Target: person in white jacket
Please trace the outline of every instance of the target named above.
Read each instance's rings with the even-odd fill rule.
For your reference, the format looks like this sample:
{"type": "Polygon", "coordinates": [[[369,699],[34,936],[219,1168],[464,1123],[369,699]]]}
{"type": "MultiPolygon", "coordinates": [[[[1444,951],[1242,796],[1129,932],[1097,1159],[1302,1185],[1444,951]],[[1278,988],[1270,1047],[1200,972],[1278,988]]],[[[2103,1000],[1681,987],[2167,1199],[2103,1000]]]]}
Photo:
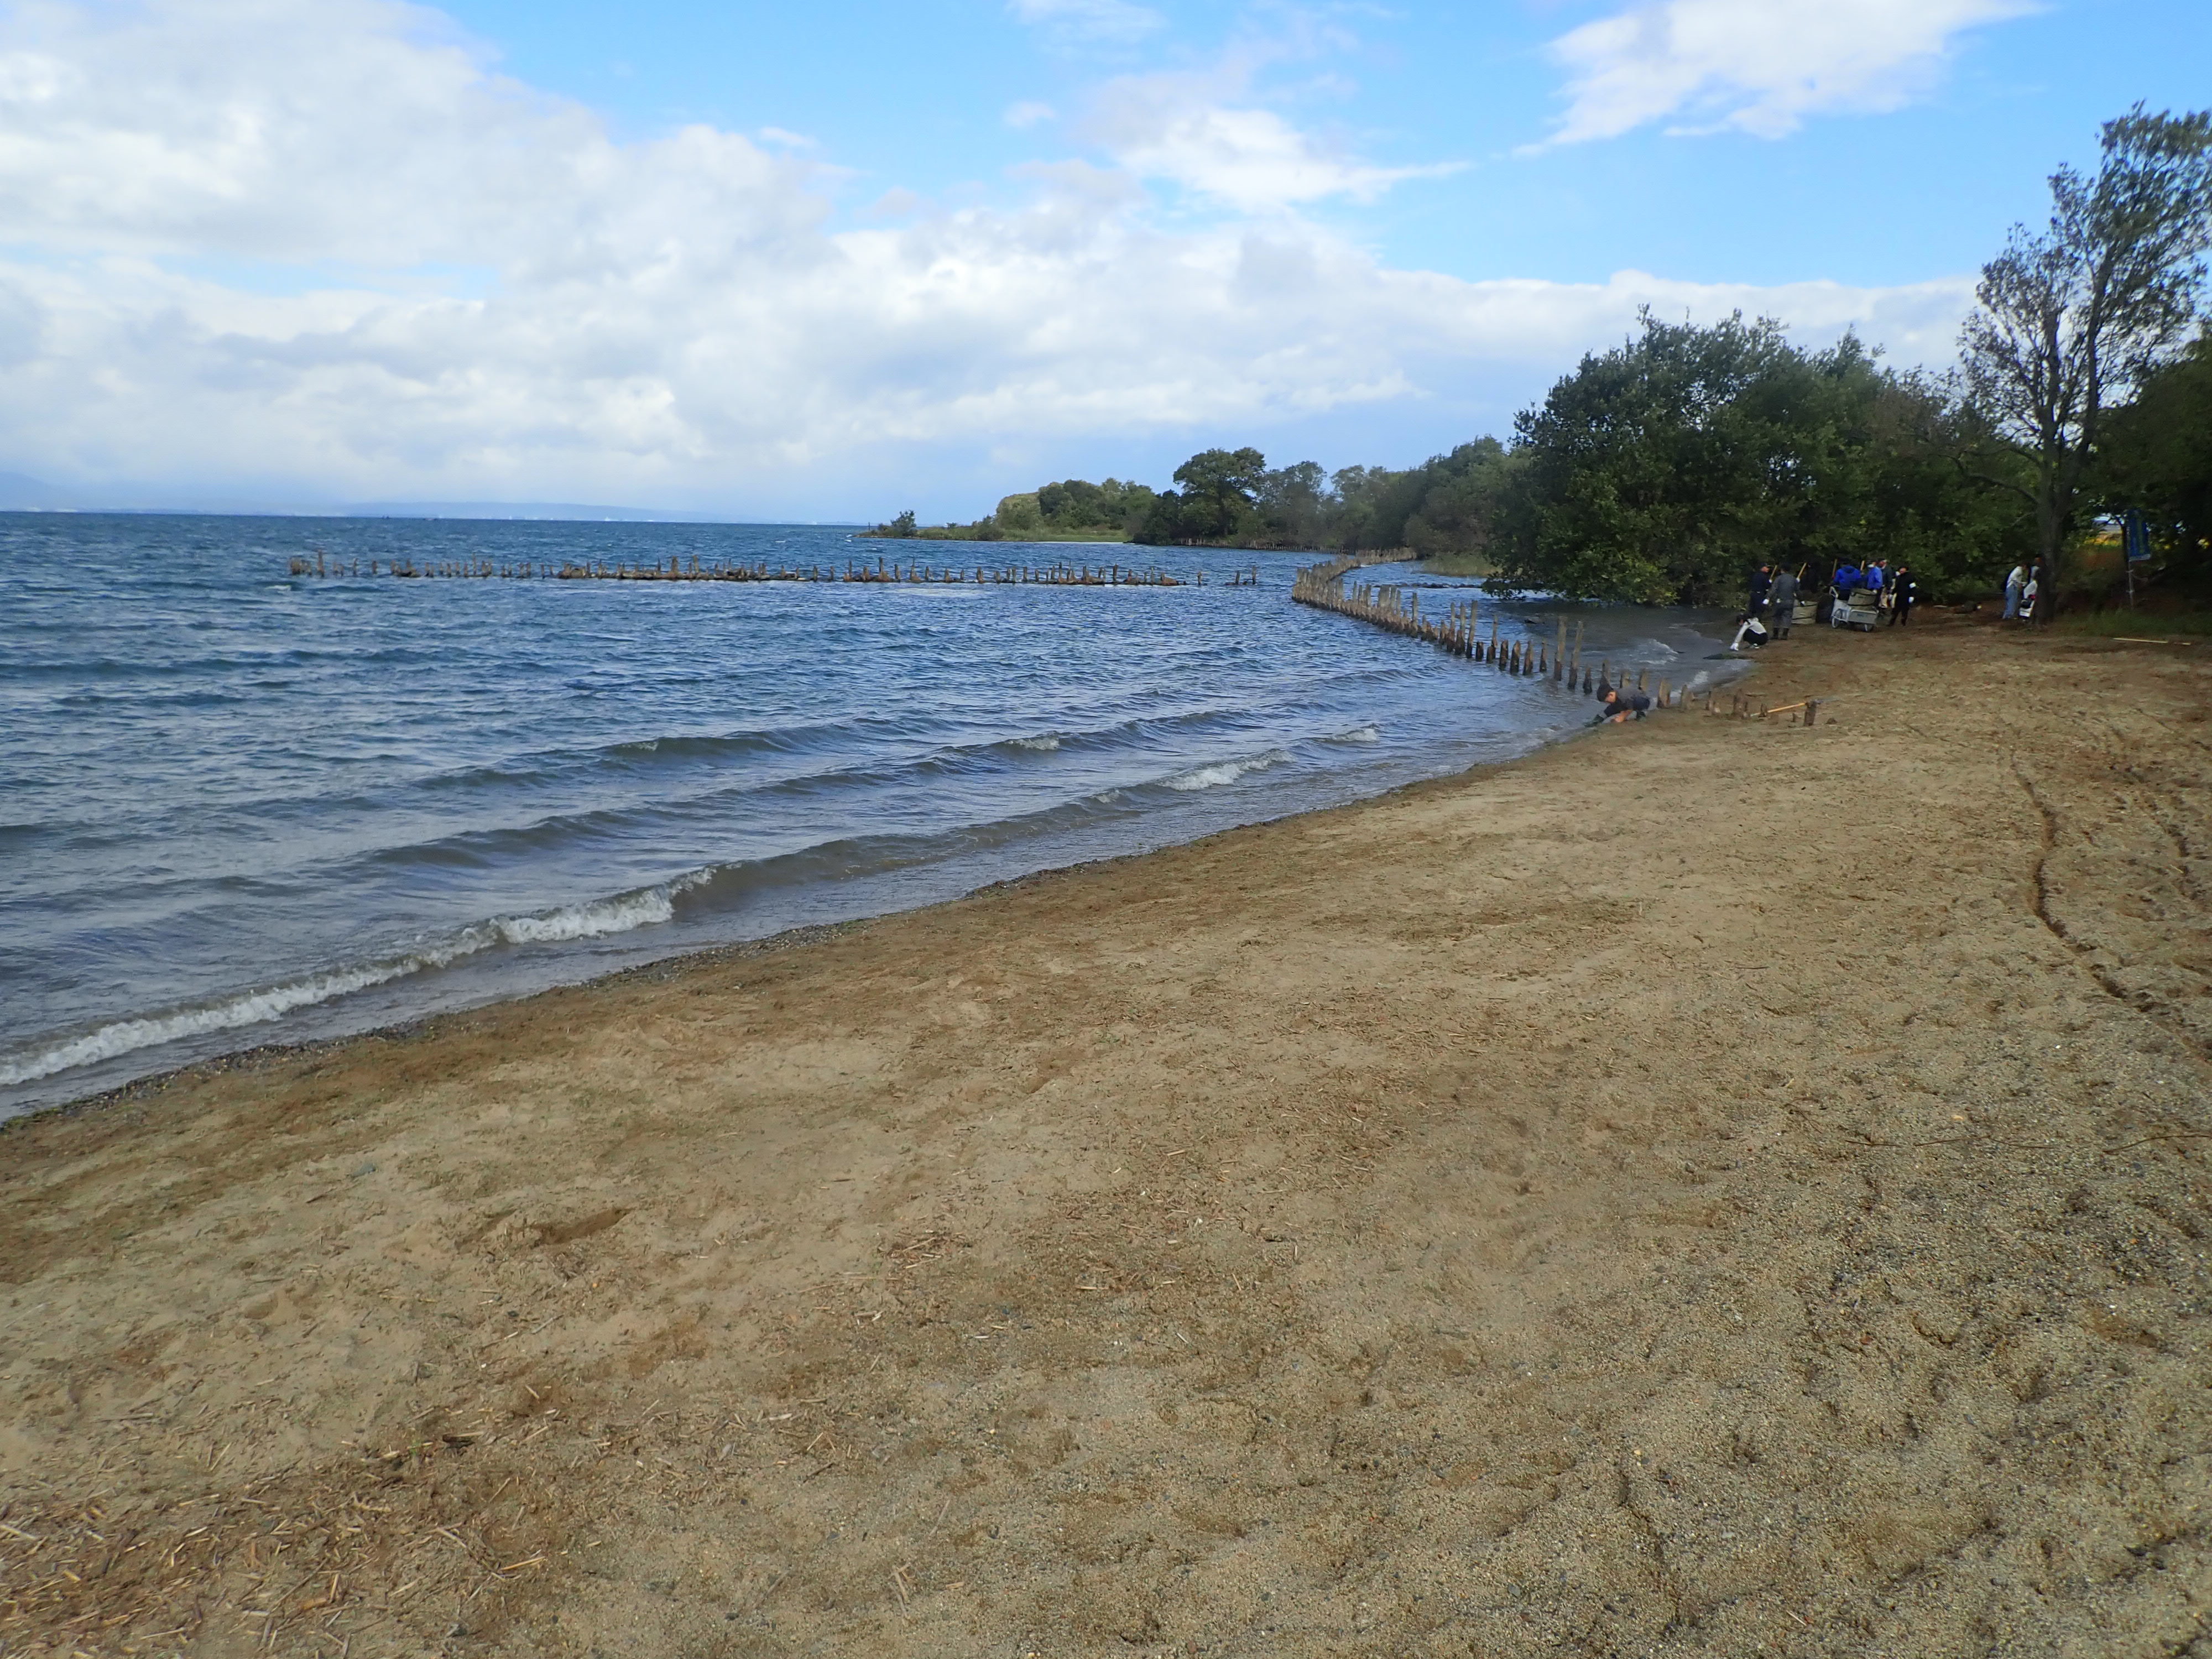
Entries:
{"type": "Polygon", "coordinates": [[[2015,619],[2021,615],[2021,597],[2028,578],[2028,574],[2024,565],[2016,564],[2006,577],[2003,617],[2006,620],[2015,619]]]}

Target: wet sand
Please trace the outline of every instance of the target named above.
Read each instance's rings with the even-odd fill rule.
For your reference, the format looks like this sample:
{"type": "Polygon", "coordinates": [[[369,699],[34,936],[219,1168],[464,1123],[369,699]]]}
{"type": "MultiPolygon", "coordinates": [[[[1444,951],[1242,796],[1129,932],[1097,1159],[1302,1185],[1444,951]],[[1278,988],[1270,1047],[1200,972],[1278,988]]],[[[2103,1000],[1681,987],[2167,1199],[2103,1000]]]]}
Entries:
{"type": "Polygon", "coordinates": [[[2212,1616],[2212,665],[2204,651],[2031,641],[1923,614],[1924,630],[1778,645],[1753,685],[1770,702],[1825,695],[1834,721],[1813,730],[1679,714],[1596,732],[1519,763],[1133,860],[1047,876],[791,948],[696,960],[379,1037],[180,1076],[159,1091],[0,1133],[0,1653],[659,1655],[2163,1654],[2185,1650],[2212,1616]]]}

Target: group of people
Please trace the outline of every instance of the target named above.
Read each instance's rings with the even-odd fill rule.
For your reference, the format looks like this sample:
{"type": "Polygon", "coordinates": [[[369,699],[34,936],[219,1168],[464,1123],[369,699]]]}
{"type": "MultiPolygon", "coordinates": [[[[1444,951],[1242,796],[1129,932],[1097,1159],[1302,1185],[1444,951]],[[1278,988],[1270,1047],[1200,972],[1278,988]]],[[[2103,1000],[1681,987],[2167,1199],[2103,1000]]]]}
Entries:
{"type": "MultiPolygon", "coordinates": [[[[1907,625],[1919,590],[1910,567],[1900,562],[1893,572],[1887,560],[1875,560],[1863,567],[1849,562],[1838,565],[1830,583],[1827,601],[1820,612],[1825,617],[1835,604],[1863,603],[1860,595],[1872,595],[1878,611],[1893,625],[1907,625]]],[[[1740,617],[1730,650],[1761,647],[1773,638],[1788,638],[1793,626],[1799,591],[1799,577],[1788,568],[1760,564],[1750,580],[1747,608],[1740,617]]]]}
{"type": "Polygon", "coordinates": [[[1876,559],[1862,567],[1847,562],[1838,564],[1832,579],[1831,590],[1834,601],[1851,605],[1863,594],[1872,596],[1875,607],[1892,625],[1907,625],[1918,594],[1917,584],[1908,565],[1899,563],[1893,573],[1887,560],[1876,559]]]}
{"type": "Polygon", "coordinates": [[[2043,586],[2040,563],[2016,564],[2008,574],[2005,584],[2003,617],[2007,620],[2033,621],[2042,596],[2043,586]]]}

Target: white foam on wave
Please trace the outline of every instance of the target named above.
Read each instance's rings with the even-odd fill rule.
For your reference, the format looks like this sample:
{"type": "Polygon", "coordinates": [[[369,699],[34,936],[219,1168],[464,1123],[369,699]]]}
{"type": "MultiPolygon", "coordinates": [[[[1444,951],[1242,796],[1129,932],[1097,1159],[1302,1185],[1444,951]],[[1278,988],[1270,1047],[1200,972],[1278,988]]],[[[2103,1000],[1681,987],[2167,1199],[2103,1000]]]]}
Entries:
{"type": "Polygon", "coordinates": [[[1164,780],[1166,787],[1182,792],[1194,792],[1229,784],[1251,773],[1266,769],[1289,759],[1289,756],[1280,750],[1273,750],[1258,756],[1211,764],[1164,780]]]}
{"type": "Polygon", "coordinates": [[[214,1002],[160,1014],[116,1021],[11,1059],[0,1059],[0,1087],[21,1085],[136,1051],[198,1036],[271,1021],[297,1009],[323,1003],[415,974],[441,969],[500,944],[520,945],[582,939],[672,921],[675,896],[709,878],[702,870],[655,886],[602,900],[473,924],[447,940],[404,955],[316,974],[214,1002]]]}
{"type": "Polygon", "coordinates": [[[1042,752],[1056,751],[1061,747],[1061,740],[1057,734],[1047,733],[1036,736],[1017,737],[1007,740],[1009,746],[1042,752]]]}
{"type": "Polygon", "coordinates": [[[586,904],[561,907],[542,914],[497,919],[489,925],[506,943],[519,944],[573,940],[601,936],[672,921],[674,896],[706,878],[703,872],[665,884],[586,904]]]}
{"type": "Polygon", "coordinates": [[[1374,744],[1381,741],[1381,732],[1378,725],[1369,723],[1323,738],[1322,741],[1334,744],[1374,744]]]}

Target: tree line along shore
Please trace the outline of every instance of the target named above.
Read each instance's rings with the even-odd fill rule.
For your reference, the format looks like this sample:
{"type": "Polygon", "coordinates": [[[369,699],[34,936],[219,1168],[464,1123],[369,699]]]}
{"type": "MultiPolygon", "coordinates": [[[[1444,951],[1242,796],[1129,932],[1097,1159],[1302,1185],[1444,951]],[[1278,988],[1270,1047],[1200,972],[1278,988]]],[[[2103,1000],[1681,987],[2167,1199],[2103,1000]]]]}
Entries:
{"type": "Polygon", "coordinates": [[[2212,601],[2212,331],[2199,314],[2212,230],[2212,112],[2149,114],[2141,106],[2106,125],[2095,172],[2056,171],[2047,227],[2020,227],[1984,268],[1953,371],[1896,368],[1853,332],[1820,349],[1795,343],[1782,319],[1669,322],[1646,309],[1628,340],[1583,359],[1516,420],[1510,441],[1485,435],[1412,467],[1271,465],[1257,447],[1205,448],[1175,470],[1173,488],[1069,478],[1008,496],[975,522],[922,527],[909,511],[866,533],[892,538],[1066,540],[1355,551],[1395,548],[1488,578],[1496,588],[1641,603],[1715,603],[1735,596],[1750,567],[1775,562],[1820,580],[1839,562],[1909,565],[1926,597],[1941,602],[1989,594],[2014,565],[2042,568],[2045,589],[2071,608],[2098,610],[2128,592],[2172,611],[2212,601]]]}

